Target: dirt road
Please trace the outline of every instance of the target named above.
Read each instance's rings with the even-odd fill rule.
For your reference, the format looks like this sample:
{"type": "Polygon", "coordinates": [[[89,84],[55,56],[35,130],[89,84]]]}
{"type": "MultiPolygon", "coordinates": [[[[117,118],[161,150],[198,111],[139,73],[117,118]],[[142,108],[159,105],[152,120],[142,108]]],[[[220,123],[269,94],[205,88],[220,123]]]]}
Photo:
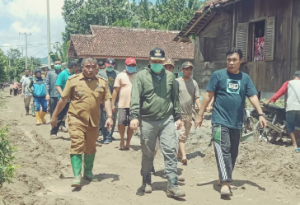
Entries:
{"type": "MultiPolygon", "coordinates": [[[[132,141],[134,152],[128,151],[119,151],[117,148],[119,144],[119,135],[115,131],[114,136],[117,140],[111,144],[98,146],[94,169],[94,173],[100,181],[92,184],[84,180],[84,185],[80,191],[69,187],[73,176],[69,159],[69,153],[70,141],[67,133],[59,133],[59,139],[51,141],[49,135],[50,125],[35,126],[35,119],[31,116],[25,116],[22,97],[17,97],[7,97],[5,107],[0,109],[0,126],[6,125],[10,127],[10,142],[18,148],[15,163],[19,165],[13,184],[6,184],[0,191],[0,198],[10,205],[91,205],[120,204],[124,205],[135,204],[163,204],[168,205],[185,204],[189,205],[198,204],[208,205],[212,204],[253,205],[280,205],[285,204],[300,205],[300,195],[300,154],[293,153],[289,147],[270,145],[263,143],[242,143],[240,147],[240,153],[234,175],[235,183],[238,187],[230,199],[220,199],[219,190],[215,180],[218,176],[212,147],[208,147],[210,139],[210,122],[206,121],[204,127],[197,131],[193,130],[188,142],[189,163],[187,167],[178,162],[178,174],[185,178],[185,182],[180,184],[180,188],[186,191],[187,197],[183,200],[178,201],[166,197],[167,182],[163,170],[164,166],[162,154],[160,152],[154,162],[157,173],[153,178],[153,193],[149,195],[143,195],[140,188],[142,181],[140,174],[141,151],[140,150],[139,139],[136,135],[132,141]]],[[[8,89],[3,95],[8,96],[8,89]]],[[[49,114],[45,119],[50,120],[49,114]]]]}

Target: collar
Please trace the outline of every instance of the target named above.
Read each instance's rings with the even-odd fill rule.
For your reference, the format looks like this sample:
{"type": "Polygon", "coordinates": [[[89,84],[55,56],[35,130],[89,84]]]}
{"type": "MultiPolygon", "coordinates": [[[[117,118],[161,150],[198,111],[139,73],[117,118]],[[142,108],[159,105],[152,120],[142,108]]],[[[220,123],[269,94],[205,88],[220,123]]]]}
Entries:
{"type": "MultiPolygon", "coordinates": [[[[79,80],[89,80],[83,75],[85,74],[81,73],[79,75],[79,80]]],[[[96,75],[90,80],[94,80],[97,79],[96,75]]]]}

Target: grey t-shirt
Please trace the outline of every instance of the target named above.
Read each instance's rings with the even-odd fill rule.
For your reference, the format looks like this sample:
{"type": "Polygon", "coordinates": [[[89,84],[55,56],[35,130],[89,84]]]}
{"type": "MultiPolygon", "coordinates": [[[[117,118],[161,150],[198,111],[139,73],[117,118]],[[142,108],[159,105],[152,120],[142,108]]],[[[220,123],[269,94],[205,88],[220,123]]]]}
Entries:
{"type": "Polygon", "coordinates": [[[197,83],[195,80],[191,79],[189,81],[185,81],[182,77],[175,79],[178,81],[179,85],[179,99],[181,110],[181,114],[183,119],[187,117],[187,120],[191,120],[196,99],[199,98],[199,88],[197,83]]]}
{"type": "Polygon", "coordinates": [[[22,88],[24,85],[24,97],[28,96],[32,96],[32,93],[28,91],[30,90],[27,89],[27,87],[30,83],[30,81],[29,77],[24,76],[23,78],[22,76],[22,88]]]}
{"type": "MultiPolygon", "coordinates": [[[[109,91],[110,89],[111,94],[113,93],[115,80],[117,76],[119,73],[119,71],[115,70],[111,72],[107,72],[106,69],[100,69],[98,73],[98,76],[100,76],[106,79],[107,79],[108,83],[109,91]]],[[[120,97],[117,97],[116,102],[117,103],[119,98],[120,97]]]]}

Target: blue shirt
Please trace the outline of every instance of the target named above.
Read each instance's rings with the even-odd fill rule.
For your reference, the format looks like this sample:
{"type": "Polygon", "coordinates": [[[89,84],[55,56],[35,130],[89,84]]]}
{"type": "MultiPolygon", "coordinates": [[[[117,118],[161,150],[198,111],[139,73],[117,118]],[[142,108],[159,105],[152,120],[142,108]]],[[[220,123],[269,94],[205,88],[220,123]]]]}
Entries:
{"type": "Polygon", "coordinates": [[[222,69],[213,73],[206,89],[209,92],[215,92],[215,99],[213,112],[212,117],[212,124],[219,124],[230,128],[237,129],[242,129],[243,121],[243,110],[245,106],[245,98],[253,96],[258,94],[252,80],[251,79],[248,74],[241,72],[237,74],[233,74],[229,73],[226,69],[222,69]]]}
{"type": "MultiPolygon", "coordinates": [[[[63,91],[64,89],[66,84],[69,77],[75,74],[71,73],[66,69],[61,72],[59,74],[57,78],[56,83],[55,85],[58,86],[60,86],[63,91]]],[[[60,94],[59,97],[60,99],[60,94]]]]}

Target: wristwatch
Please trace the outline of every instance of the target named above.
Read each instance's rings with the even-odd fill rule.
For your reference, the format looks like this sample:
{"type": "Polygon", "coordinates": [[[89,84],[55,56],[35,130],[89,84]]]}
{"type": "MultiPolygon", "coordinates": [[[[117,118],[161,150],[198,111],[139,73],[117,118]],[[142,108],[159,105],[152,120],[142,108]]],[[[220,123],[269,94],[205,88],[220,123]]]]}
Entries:
{"type": "Polygon", "coordinates": [[[266,117],[265,116],[265,114],[263,112],[262,114],[258,114],[258,116],[266,117]]]}

